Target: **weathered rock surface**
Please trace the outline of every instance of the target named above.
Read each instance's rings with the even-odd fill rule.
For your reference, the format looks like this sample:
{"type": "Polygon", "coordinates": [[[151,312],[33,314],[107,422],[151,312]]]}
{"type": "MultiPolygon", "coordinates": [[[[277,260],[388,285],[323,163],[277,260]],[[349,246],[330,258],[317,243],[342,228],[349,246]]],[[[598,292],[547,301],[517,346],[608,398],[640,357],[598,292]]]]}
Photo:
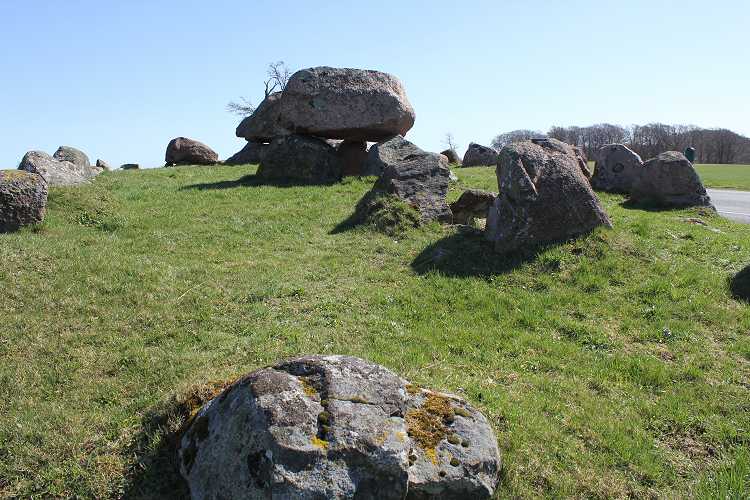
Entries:
{"type": "Polygon", "coordinates": [[[47,183],[41,175],[21,170],[0,170],[0,232],[7,232],[16,230],[23,226],[42,222],[45,216],[48,192],[47,183]]]}
{"type": "Polygon", "coordinates": [[[669,208],[675,208],[693,206],[712,206],[710,199],[698,175],[693,166],[681,152],[669,151],[645,162],[631,188],[630,201],[637,203],[647,203],[669,208]]]}
{"type": "Polygon", "coordinates": [[[622,144],[609,144],[600,148],[593,175],[591,179],[591,184],[594,189],[607,192],[629,194],[634,184],[643,169],[643,163],[640,156],[622,144]]]}
{"type": "Polygon", "coordinates": [[[497,159],[498,153],[493,148],[474,143],[471,142],[463,158],[462,166],[466,167],[479,166],[492,166],[497,164],[497,159]]]}
{"type": "Polygon", "coordinates": [[[451,210],[453,214],[453,222],[456,224],[471,224],[475,218],[487,218],[488,211],[495,201],[498,194],[478,189],[468,189],[463,192],[459,199],[450,205],[451,210]]]}
{"type": "Polygon", "coordinates": [[[53,155],[54,158],[60,161],[68,161],[79,167],[85,171],[88,171],[91,167],[90,160],[86,154],[78,149],[68,146],[60,146],[53,155]]]}
{"type": "Polygon", "coordinates": [[[183,137],[179,137],[170,141],[166,150],[165,157],[165,162],[167,166],[180,165],[215,165],[218,161],[218,154],[205,144],[195,140],[183,137]]]}
{"type": "Polygon", "coordinates": [[[337,145],[337,151],[342,167],[342,176],[359,176],[363,175],[368,155],[367,148],[367,143],[364,141],[354,141],[346,140],[337,145]]]}
{"type": "Polygon", "coordinates": [[[577,146],[571,145],[572,148],[577,158],[580,167],[583,173],[586,177],[590,181],[592,177],[592,173],[589,169],[588,164],[588,159],[584,150],[577,146]]]}
{"type": "Polygon", "coordinates": [[[342,173],[341,163],[335,149],[323,140],[311,137],[298,135],[292,135],[277,138],[268,145],[257,173],[260,178],[282,182],[294,182],[316,184],[332,183],[340,180],[342,173]]]}
{"type": "Polygon", "coordinates": [[[598,226],[612,227],[610,221],[589,183],[571,146],[555,139],[549,139],[535,143],[528,141],[514,143],[504,147],[499,154],[497,172],[499,194],[489,211],[485,235],[488,240],[494,242],[496,251],[503,253],[566,240],[589,232],[598,226]]]}
{"type": "Polygon", "coordinates": [[[450,164],[454,164],[459,165],[461,164],[461,160],[458,155],[458,154],[455,150],[451,149],[447,149],[439,153],[445,156],[450,164]]]}
{"type": "Polygon", "coordinates": [[[243,119],[236,129],[236,136],[244,138],[249,141],[260,142],[269,142],[275,138],[291,134],[291,132],[280,124],[280,103],[282,92],[276,92],[267,96],[255,110],[252,115],[243,119]]]}
{"type": "Polygon", "coordinates": [[[248,141],[246,145],[238,152],[224,161],[224,164],[229,165],[259,164],[262,160],[264,153],[267,148],[267,144],[252,141],[248,141]]]}
{"type": "Polygon", "coordinates": [[[342,356],[305,356],[252,372],[230,386],[199,410],[181,437],[178,453],[181,474],[187,480],[192,498],[297,498],[424,499],[428,498],[467,499],[490,498],[497,484],[501,463],[495,437],[486,417],[457,396],[435,392],[414,386],[385,368],[357,358],[342,356]]]}
{"type": "Polygon", "coordinates": [[[366,175],[380,175],[372,190],[394,195],[410,204],[419,211],[424,221],[435,220],[450,223],[453,217],[446,201],[446,197],[449,185],[450,170],[444,156],[424,151],[399,135],[389,140],[374,145],[370,148],[365,168],[366,175]]]}
{"type": "Polygon", "coordinates": [[[56,159],[44,152],[38,151],[31,151],[25,154],[19,165],[18,169],[41,175],[50,187],[65,186],[73,186],[83,184],[92,176],[90,170],[83,167],[67,161],[61,161],[56,159]]]}
{"type": "Polygon", "coordinates": [[[399,79],[389,74],[377,71],[346,68],[316,67],[298,71],[292,75],[279,101],[280,115],[278,123],[285,129],[298,133],[333,139],[347,139],[357,141],[381,141],[399,134],[404,135],[414,124],[415,114],[399,79]]]}

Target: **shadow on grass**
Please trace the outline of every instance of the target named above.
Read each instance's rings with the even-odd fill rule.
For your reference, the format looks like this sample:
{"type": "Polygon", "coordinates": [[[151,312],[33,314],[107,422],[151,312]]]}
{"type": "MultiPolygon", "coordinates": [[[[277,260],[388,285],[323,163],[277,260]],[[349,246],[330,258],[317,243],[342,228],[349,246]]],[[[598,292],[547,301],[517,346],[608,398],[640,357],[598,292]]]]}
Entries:
{"type": "Polygon", "coordinates": [[[286,179],[268,179],[260,177],[255,174],[250,174],[235,180],[222,181],[211,183],[202,183],[189,185],[181,187],[179,191],[192,190],[215,190],[230,189],[242,187],[253,187],[264,186],[285,187],[312,186],[326,186],[335,184],[339,181],[327,182],[307,182],[298,180],[286,179]]]}
{"type": "Polygon", "coordinates": [[[698,215],[705,216],[712,216],[718,214],[713,207],[705,206],[693,206],[689,205],[683,206],[670,206],[651,201],[634,201],[630,199],[626,199],[618,204],[622,207],[629,210],[640,210],[650,212],[675,212],[689,209],[693,209],[697,211],[698,215]]]}
{"type": "Polygon", "coordinates": [[[458,232],[442,239],[428,246],[412,261],[411,266],[415,272],[421,275],[433,271],[437,271],[448,276],[457,277],[488,277],[509,272],[524,264],[535,260],[539,253],[552,245],[538,247],[529,252],[506,254],[499,254],[494,251],[492,243],[485,240],[483,232],[475,228],[467,226],[459,226],[458,232]]]}

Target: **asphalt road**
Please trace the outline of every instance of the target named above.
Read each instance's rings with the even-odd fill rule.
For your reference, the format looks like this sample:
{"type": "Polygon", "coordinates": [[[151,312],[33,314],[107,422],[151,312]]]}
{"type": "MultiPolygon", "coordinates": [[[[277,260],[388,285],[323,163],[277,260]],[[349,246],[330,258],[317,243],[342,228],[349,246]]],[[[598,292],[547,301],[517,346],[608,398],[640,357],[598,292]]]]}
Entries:
{"type": "Polygon", "coordinates": [[[750,192],[746,191],[725,190],[717,189],[709,189],[707,190],[713,204],[721,215],[727,218],[750,224],[750,192]]]}

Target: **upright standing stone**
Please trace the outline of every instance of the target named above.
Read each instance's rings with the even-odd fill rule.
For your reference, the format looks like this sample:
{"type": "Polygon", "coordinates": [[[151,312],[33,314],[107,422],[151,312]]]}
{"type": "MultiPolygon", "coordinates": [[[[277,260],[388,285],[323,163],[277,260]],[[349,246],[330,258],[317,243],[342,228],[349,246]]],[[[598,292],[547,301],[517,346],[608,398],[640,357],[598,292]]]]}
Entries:
{"type": "Polygon", "coordinates": [[[638,178],[643,168],[641,157],[623,144],[611,144],[603,146],[599,151],[591,184],[594,189],[608,192],[625,194],[630,193],[634,183],[638,178]]]}
{"type": "Polygon", "coordinates": [[[676,208],[694,206],[713,206],[698,174],[691,163],[687,160],[683,154],[675,151],[667,151],[646,162],[641,170],[632,187],[630,200],[636,203],[647,203],[669,208],[676,208]]]}
{"type": "Polygon", "coordinates": [[[281,182],[320,184],[332,183],[341,179],[342,171],[340,161],[334,148],[321,139],[298,135],[292,135],[277,138],[270,143],[265,152],[257,174],[259,178],[281,182]]]}
{"type": "Polygon", "coordinates": [[[463,158],[462,166],[466,167],[481,166],[494,166],[497,162],[497,151],[489,147],[474,143],[471,142],[463,158]]]}

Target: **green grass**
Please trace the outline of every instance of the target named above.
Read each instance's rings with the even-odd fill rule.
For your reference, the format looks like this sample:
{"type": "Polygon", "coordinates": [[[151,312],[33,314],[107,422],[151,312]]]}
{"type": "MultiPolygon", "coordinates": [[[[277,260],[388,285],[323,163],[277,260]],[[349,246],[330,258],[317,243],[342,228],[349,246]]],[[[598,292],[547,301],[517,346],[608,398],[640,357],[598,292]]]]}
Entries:
{"type": "MultiPolygon", "coordinates": [[[[729,298],[727,278],[750,261],[750,228],[699,210],[655,212],[624,208],[621,196],[601,196],[615,227],[543,251],[532,258],[494,256],[476,232],[431,224],[394,237],[363,228],[335,232],[373,181],[352,179],[325,188],[261,186],[251,175],[255,167],[182,167],[102,174],[88,187],[51,190],[47,222],[0,239],[0,497],[160,498],[182,491],[171,467],[171,435],[186,414],[184,398],[206,382],[227,380],[281,358],[306,353],[344,353],[384,364],[417,384],[462,394],[485,413],[495,429],[504,462],[498,498],[563,497],[747,498],[750,493],[750,315],[748,306],[729,298]],[[705,226],[685,221],[689,217],[703,219],[705,226]]],[[[450,193],[453,200],[463,187],[496,188],[493,168],[456,169],[462,183],[450,193]]]]}
{"type": "Polygon", "coordinates": [[[707,187],[714,188],[722,188],[742,190],[750,190],[750,165],[723,165],[697,164],[696,168],[704,183],[707,187]]]}

